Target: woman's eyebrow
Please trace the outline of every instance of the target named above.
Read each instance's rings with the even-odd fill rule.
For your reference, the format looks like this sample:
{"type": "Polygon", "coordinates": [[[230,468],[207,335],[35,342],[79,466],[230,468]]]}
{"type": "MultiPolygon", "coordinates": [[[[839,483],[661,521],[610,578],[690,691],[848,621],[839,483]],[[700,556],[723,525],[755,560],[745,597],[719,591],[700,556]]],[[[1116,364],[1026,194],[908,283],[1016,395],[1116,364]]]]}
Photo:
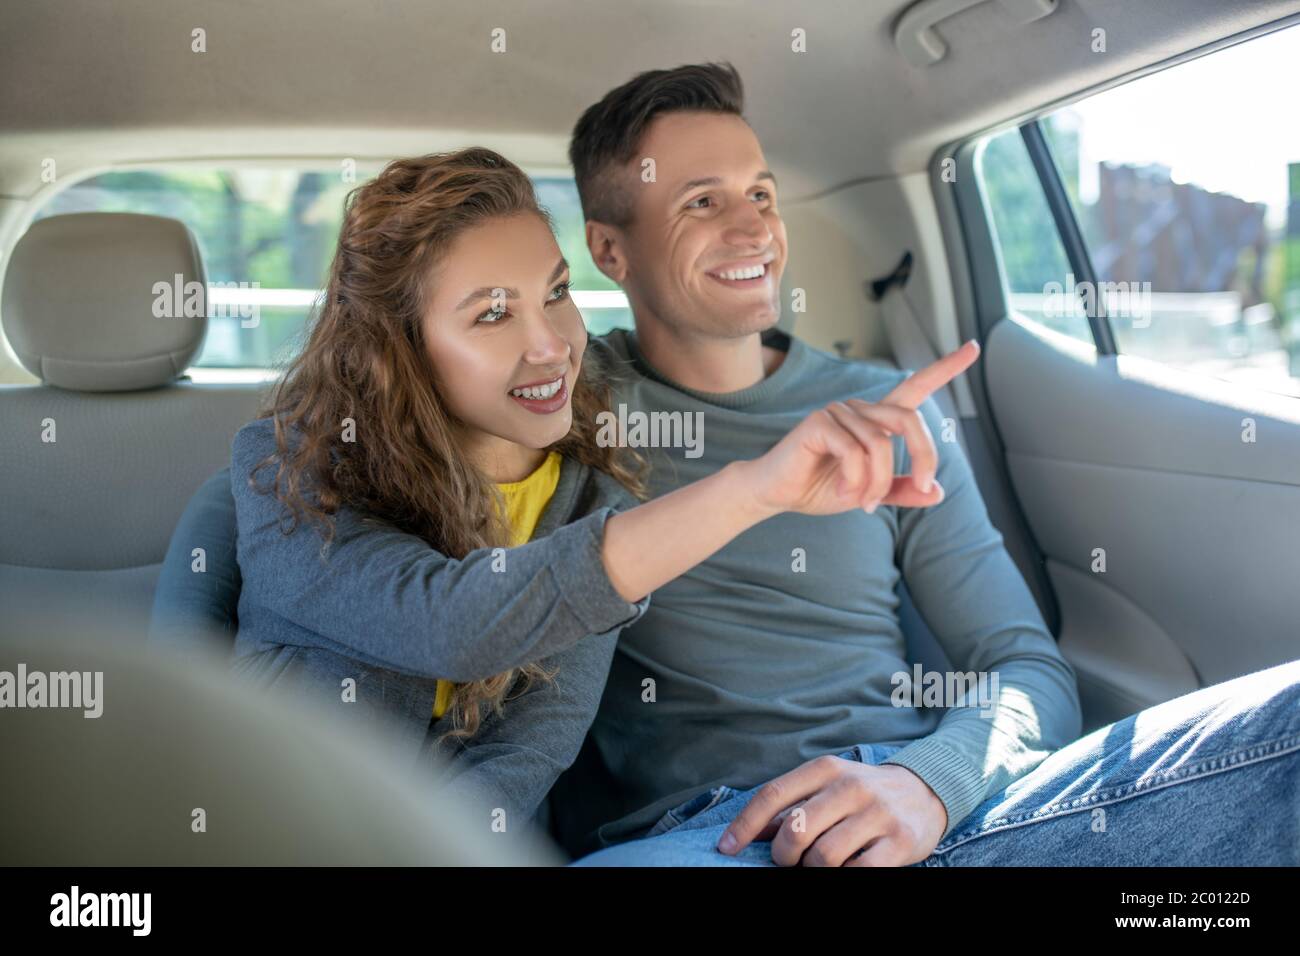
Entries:
{"type": "MultiPolygon", "coordinates": [[[[507,299],[519,298],[520,293],[516,288],[499,286],[483,286],[471,291],[454,309],[460,310],[484,298],[493,298],[499,290],[507,299]]],[[[562,256],[548,279],[548,284],[559,278],[569,267],[566,259],[562,256]]]]}

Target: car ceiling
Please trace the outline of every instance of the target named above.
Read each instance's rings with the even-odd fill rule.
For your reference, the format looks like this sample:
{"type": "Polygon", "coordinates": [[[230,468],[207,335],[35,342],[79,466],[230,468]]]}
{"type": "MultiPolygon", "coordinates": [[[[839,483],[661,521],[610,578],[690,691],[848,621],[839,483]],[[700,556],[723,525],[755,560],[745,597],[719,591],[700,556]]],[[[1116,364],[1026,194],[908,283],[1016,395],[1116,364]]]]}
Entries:
{"type": "Polygon", "coordinates": [[[603,2],[520,0],[301,0],[202,2],[198,0],[4,0],[0,22],[0,194],[26,199],[42,188],[40,159],[55,156],[61,178],[118,163],[183,158],[389,156],[483,142],[532,167],[566,168],[566,138],[582,108],[638,71],[712,60],[731,60],[747,83],[747,112],[790,200],[855,181],[922,169],[944,144],[1203,44],[1300,12],[1300,0],[1148,0],[1062,0],[1053,15],[1017,26],[995,2],[978,5],[939,24],[949,55],[926,69],[908,65],[893,46],[892,28],[910,3],[899,0],[821,0],[797,5],[776,0],[670,0],[603,2]],[[1093,53],[1090,40],[1094,27],[1106,28],[1108,53],[1093,53]],[[206,30],[207,53],[191,53],[191,29],[206,30]],[[806,30],[807,53],[791,52],[791,30],[806,30]],[[491,30],[505,29],[506,53],[490,52],[491,30]]]}

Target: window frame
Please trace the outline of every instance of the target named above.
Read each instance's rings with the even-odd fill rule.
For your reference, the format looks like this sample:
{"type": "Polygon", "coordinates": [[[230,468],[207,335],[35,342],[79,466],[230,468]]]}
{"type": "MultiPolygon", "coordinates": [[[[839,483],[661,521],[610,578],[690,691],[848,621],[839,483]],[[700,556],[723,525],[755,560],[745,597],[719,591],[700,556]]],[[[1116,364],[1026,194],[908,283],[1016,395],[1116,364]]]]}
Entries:
{"type": "MultiPolygon", "coordinates": [[[[1087,244],[1056,162],[1042,129],[1042,119],[1036,119],[1021,126],[1019,130],[1035,170],[1068,260],[1079,285],[1094,289],[1100,288],[1087,244]]],[[[1106,304],[1101,295],[1090,296],[1093,307],[1085,310],[1096,348],[1101,355],[1118,355],[1117,343],[1106,310],[1106,304]]]]}
{"type": "MultiPolygon", "coordinates": [[[[46,184],[27,199],[21,214],[12,225],[7,245],[0,249],[0,285],[9,265],[10,256],[2,254],[5,248],[11,249],[30,228],[47,206],[66,191],[102,175],[119,172],[232,169],[284,169],[297,171],[325,169],[345,158],[354,159],[359,169],[373,170],[366,176],[376,175],[390,162],[399,157],[358,153],[351,157],[310,155],[162,157],[89,166],[59,177],[56,181],[46,184]]],[[[201,351],[179,377],[201,382],[222,384],[272,381],[284,372],[275,366],[249,365],[198,365],[201,351]]],[[[574,171],[566,164],[544,163],[521,163],[520,167],[531,180],[573,179],[574,171]]],[[[0,328],[0,351],[31,385],[40,380],[29,374],[15,355],[2,328],[0,328]]],[[[581,290],[573,290],[581,295],[626,295],[620,290],[581,290]]],[[[356,186],[364,182],[359,171],[356,186]]]]}
{"type": "MultiPolygon", "coordinates": [[[[932,165],[932,184],[936,193],[951,187],[956,231],[954,238],[961,247],[967,275],[962,278],[968,292],[978,340],[984,342],[995,323],[1013,314],[1004,278],[1000,249],[993,227],[992,211],[978,175],[979,160],[985,143],[999,134],[1018,129],[1029,153],[1063,247],[1079,281],[1096,281],[1086,241],[1042,128],[1043,121],[1060,110],[1104,92],[1215,53],[1290,28],[1300,29],[1300,12],[1222,38],[1083,89],[966,136],[936,152],[932,165]],[[941,165],[949,158],[955,161],[955,182],[945,183],[941,165]]],[[[1093,296],[1096,314],[1087,309],[1093,344],[1099,356],[1117,356],[1121,354],[1100,296],[1093,296]]]]}

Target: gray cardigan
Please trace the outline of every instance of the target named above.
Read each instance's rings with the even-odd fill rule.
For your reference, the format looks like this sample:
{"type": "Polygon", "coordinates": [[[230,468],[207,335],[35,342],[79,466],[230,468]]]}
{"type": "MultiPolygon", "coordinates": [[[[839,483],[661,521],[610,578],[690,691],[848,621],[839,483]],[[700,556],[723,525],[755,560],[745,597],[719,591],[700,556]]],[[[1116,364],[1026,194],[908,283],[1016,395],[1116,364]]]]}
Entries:
{"type": "MultiPolygon", "coordinates": [[[[613,478],[565,457],[558,485],[529,543],[508,550],[479,549],[456,561],[420,538],[345,507],[336,514],[334,539],[326,549],[317,528],[303,523],[288,536],[281,529],[288,513],[280,501],[249,486],[251,469],[276,448],[270,418],[244,425],[233,441],[231,479],[237,519],[237,557],[242,579],[233,670],[262,686],[290,685],[345,713],[383,717],[391,726],[388,739],[403,758],[423,760],[434,750],[449,761],[436,780],[462,799],[484,827],[506,825],[507,832],[527,828],[558,776],[572,763],[595,716],[620,630],[646,612],[650,597],[629,604],[613,589],[600,555],[604,523],[613,512],[636,502],[613,478]],[[469,743],[434,743],[451,726],[448,716],[432,723],[437,678],[473,682],[535,660],[557,673],[554,682],[535,681],[521,696],[518,682],[501,716],[489,715],[469,743]],[[346,701],[344,679],[355,679],[355,701],[346,701]]],[[[273,463],[256,475],[264,489],[275,475],[273,463]]]]}

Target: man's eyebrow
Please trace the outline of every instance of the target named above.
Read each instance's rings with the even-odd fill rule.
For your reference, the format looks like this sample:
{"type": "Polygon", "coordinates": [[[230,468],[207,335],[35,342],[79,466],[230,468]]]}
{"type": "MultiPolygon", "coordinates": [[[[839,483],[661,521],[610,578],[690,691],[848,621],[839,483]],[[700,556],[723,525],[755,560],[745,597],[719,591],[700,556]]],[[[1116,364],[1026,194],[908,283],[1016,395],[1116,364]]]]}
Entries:
{"type": "MultiPolygon", "coordinates": [[[[472,291],[459,303],[455,307],[455,312],[463,309],[473,303],[485,298],[492,298],[499,289],[506,299],[518,298],[520,294],[517,288],[497,286],[483,286],[472,291]]],[[[553,282],[570,267],[565,258],[561,257],[547,281],[549,283],[553,282]]]]}
{"type": "Polygon", "coordinates": [[[673,199],[676,200],[686,193],[698,187],[719,185],[721,181],[720,177],[713,176],[704,178],[691,180],[682,185],[673,195],[673,199]]]}
{"type": "MultiPolygon", "coordinates": [[[[674,201],[690,191],[698,187],[719,185],[722,181],[720,177],[714,176],[691,180],[681,186],[673,195],[674,201]]],[[[775,175],[769,170],[764,170],[756,175],[755,180],[770,180],[774,186],[777,182],[775,175]]]]}

